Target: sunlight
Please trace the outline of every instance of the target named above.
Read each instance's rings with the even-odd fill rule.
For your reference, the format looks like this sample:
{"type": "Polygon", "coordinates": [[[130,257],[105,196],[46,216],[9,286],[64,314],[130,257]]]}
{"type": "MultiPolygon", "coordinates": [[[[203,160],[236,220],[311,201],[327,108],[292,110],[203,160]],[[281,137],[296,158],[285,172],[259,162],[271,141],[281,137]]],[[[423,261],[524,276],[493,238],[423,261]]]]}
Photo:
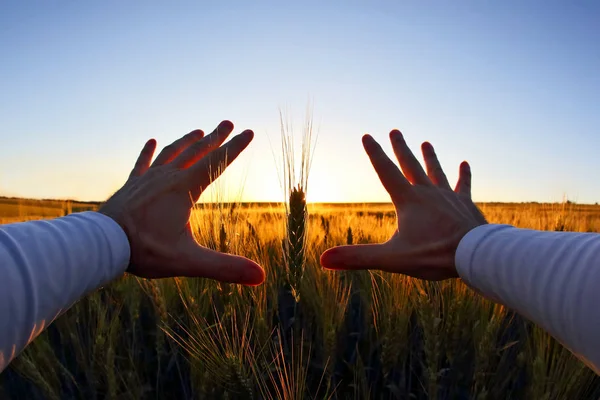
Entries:
{"type": "Polygon", "coordinates": [[[319,176],[315,174],[310,176],[309,179],[306,198],[308,203],[336,202],[339,197],[339,193],[336,192],[336,187],[335,183],[327,179],[323,176],[319,176]]]}

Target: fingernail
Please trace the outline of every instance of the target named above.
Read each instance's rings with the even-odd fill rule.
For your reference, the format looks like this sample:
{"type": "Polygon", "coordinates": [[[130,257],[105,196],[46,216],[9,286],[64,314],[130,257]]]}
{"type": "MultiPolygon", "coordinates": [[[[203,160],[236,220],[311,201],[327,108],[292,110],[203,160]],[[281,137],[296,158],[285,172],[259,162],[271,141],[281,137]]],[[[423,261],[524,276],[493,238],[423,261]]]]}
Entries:
{"type": "Polygon", "coordinates": [[[339,265],[342,265],[342,258],[340,254],[334,248],[325,252],[321,257],[321,264],[325,269],[336,270],[340,270],[339,265]]]}
{"type": "Polygon", "coordinates": [[[224,129],[222,130],[227,130],[231,131],[234,127],[234,125],[231,121],[227,120],[223,120],[219,125],[219,130],[224,129]]]}
{"type": "Polygon", "coordinates": [[[395,129],[390,132],[390,137],[392,140],[396,140],[399,141],[403,140],[403,136],[399,130],[395,129]]]}
{"type": "Polygon", "coordinates": [[[243,277],[244,281],[251,285],[258,285],[264,282],[265,278],[265,271],[261,267],[257,266],[252,266],[254,267],[245,268],[243,273],[243,277]]]}
{"type": "Polygon", "coordinates": [[[248,129],[244,131],[240,134],[243,135],[248,136],[252,138],[254,136],[254,132],[252,130],[248,129]]]}
{"type": "Polygon", "coordinates": [[[368,134],[364,134],[362,138],[362,141],[364,145],[371,145],[376,142],[375,141],[374,138],[370,135],[368,134]]]}
{"type": "Polygon", "coordinates": [[[423,142],[422,145],[422,149],[425,151],[432,153],[434,153],[434,149],[432,144],[428,142],[423,142]]]}

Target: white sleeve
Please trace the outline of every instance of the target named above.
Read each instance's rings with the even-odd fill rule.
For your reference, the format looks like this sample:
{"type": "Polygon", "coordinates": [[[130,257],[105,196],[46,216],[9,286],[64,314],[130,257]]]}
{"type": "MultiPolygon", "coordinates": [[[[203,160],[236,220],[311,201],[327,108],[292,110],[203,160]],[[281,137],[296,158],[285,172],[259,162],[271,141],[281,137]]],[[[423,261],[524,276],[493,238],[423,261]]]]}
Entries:
{"type": "Polygon", "coordinates": [[[456,265],[459,276],[470,286],[485,296],[509,307],[541,326],[596,372],[600,374],[600,234],[589,233],[551,232],[518,229],[511,226],[490,224],[481,226],[469,232],[461,241],[456,252],[456,265]]]}
{"type": "Polygon", "coordinates": [[[106,284],[123,273],[128,266],[130,253],[128,239],[119,225],[109,217],[95,212],[83,212],[52,220],[0,225],[0,372],[20,353],[20,351],[40,333],[61,313],[86,294],[106,284]]]}

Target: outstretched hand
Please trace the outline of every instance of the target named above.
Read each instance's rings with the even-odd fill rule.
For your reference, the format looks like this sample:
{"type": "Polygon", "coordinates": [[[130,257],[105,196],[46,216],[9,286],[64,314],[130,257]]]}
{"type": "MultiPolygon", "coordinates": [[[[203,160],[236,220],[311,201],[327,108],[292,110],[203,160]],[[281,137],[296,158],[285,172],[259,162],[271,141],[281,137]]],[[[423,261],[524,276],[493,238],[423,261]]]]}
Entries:
{"type": "Polygon", "coordinates": [[[233,123],[224,121],[206,138],[201,130],[193,131],[163,149],[151,165],[151,161],[156,147],[156,141],[152,139],[146,143],[125,185],[118,191],[100,208],[99,212],[113,218],[124,230],[129,240],[131,252],[128,272],[145,278],[160,278],[178,276],[210,278],[225,282],[256,285],[264,281],[265,273],[259,265],[243,257],[220,253],[201,246],[194,239],[189,221],[192,209],[202,193],[208,186],[248,145],[253,138],[253,131],[247,130],[236,136],[223,146],[221,145],[233,130],[233,123]]]}
{"type": "Polygon", "coordinates": [[[389,133],[391,142],[402,171],[391,161],[377,142],[369,135],[363,136],[363,145],[383,185],[390,195],[396,209],[398,228],[391,238],[385,243],[334,247],[326,251],[321,257],[322,266],[329,269],[346,270],[357,270],[372,269],[404,274],[419,278],[431,280],[441,280],[458,276],[455,265],[455,253],[461,239],[472,229],[487,222],[471,199],[471,177],[470,166],[465,162],[461,163],[459,179],[456,188],[452,190],[436,156],[433,146],[427,142],[423,143],[422,148],[427,173],[410,150],[399,131],[394,130],[389,133]]]}

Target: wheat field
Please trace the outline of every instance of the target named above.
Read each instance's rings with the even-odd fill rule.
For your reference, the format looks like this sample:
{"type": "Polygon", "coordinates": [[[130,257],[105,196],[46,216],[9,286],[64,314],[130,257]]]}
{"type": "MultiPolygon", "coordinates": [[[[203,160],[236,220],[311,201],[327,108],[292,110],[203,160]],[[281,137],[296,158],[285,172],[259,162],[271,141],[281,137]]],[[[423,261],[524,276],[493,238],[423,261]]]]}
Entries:
{"type": "MultiPolygon", "coordinates": [[[[484,299],[457,280],[434,283],[378,272],[334,272],[322,270],[318,261],[323,250],[338,244],[384,242],[397,227],[392,204],[307,204],[300,198],[300,209],[293,204],[247,204],[243,203],[199,204],[191,217],[197,241],[208,247],[243,255],[259,262],[268,273],[264,285],[251,288],[199,279],[143,280],[127,275],[88,296],[61,316],[0,375],[0,397],[8,399],[321,399],[589,399],[600,397],[600,379],[539,328],[507,310],[484,299]]],[[[565,204],[478,204],[490,222],[535,229],[600,232],[600,206],[565,204]]],[[[91,203],[2,199],[0,206],[0,223],[56,217],[97,207],[91,203]]]]}

